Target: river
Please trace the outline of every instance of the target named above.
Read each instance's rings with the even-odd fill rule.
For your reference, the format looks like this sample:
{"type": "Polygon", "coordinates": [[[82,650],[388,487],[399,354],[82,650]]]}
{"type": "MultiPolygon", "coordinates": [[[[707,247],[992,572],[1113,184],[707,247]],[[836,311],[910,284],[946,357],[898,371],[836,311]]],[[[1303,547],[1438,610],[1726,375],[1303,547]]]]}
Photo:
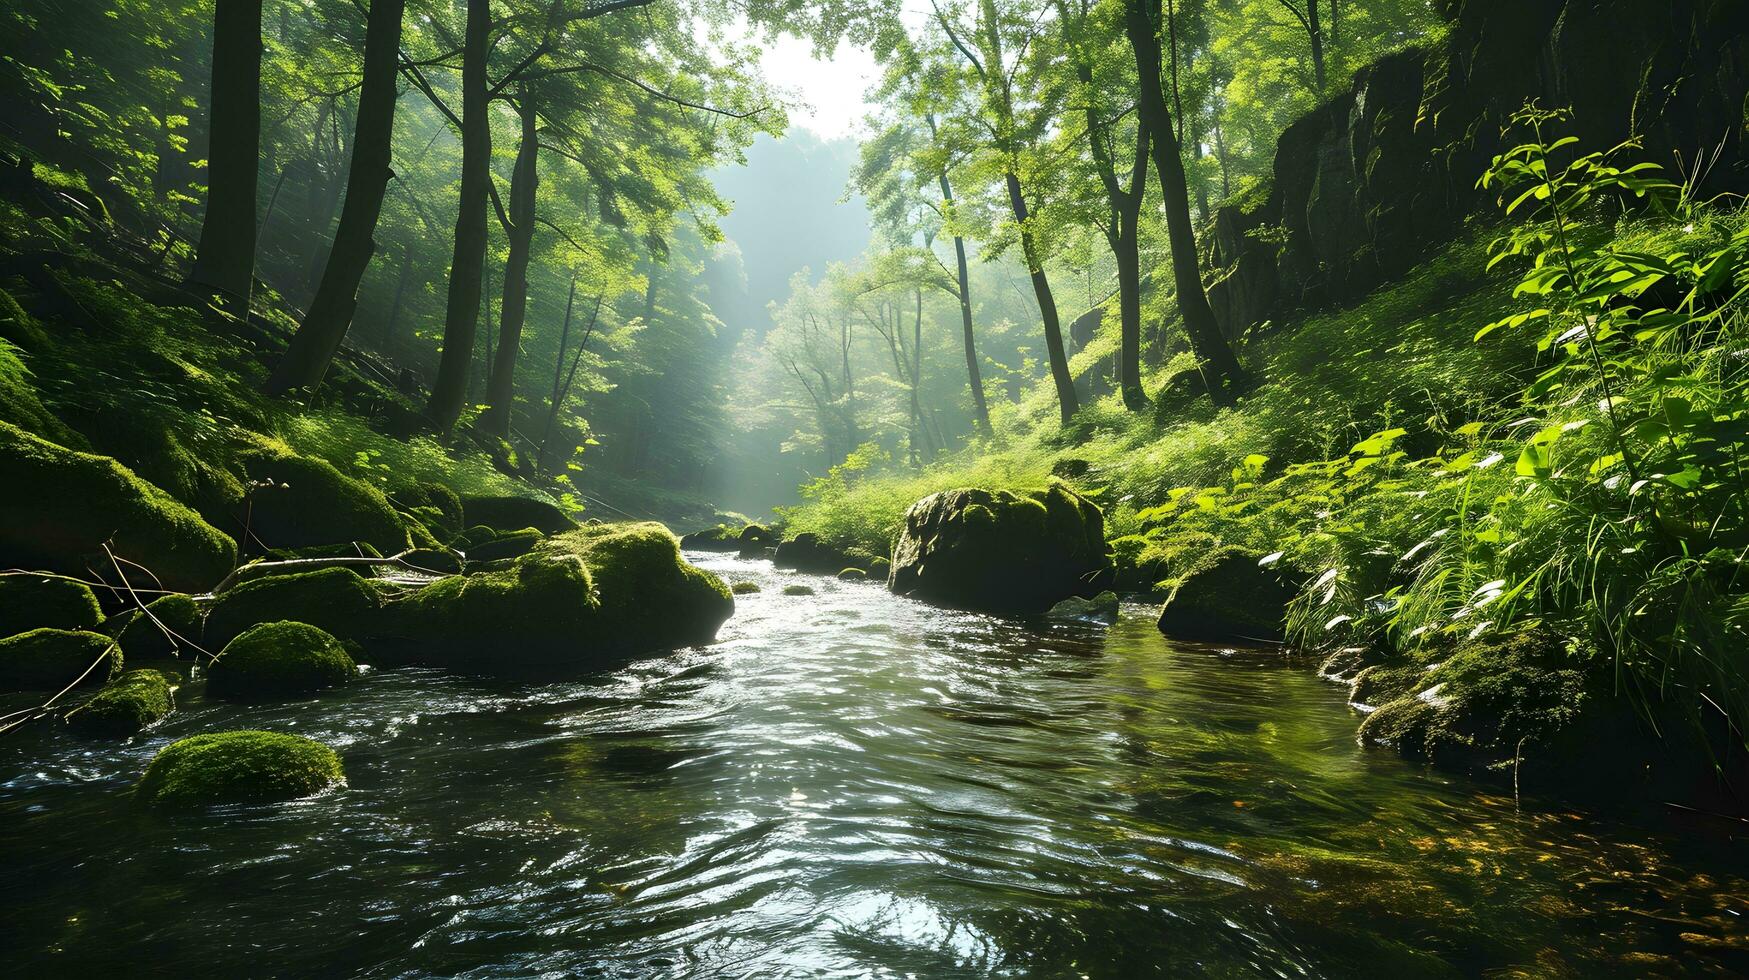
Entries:
{"type": "Polygon", "coordinates": [[[1021,623],[933,608],[891,596],[879,586],[777,572],[767,562],[693,555],[726,579],[759,581],[712,646],[647,659],[610,674],[547,685],[494,681],[423,670],[378,671],[315,702],[246,707],[204,700],[185,687],[177,714],[132,743],[83,742],[40,725],[0,740],[0,950],[12,976],[172,974],[646,978],[1603,975],[1726,975],[1749,970],[1749,847],[1731,825],[1658,812],[1589,813],[1419,767],[1357,744],[1343,690],[1270,653],[1169,643],[1136,606],[1113,628],[1021,623]],[[347,786],[308,802],[167,816],[132,805],[129,788],[155,751],[178,736],[238,726],[295,731],[335,746],[349,772],[347,786]],[[810,583],[816,596],[781,595],[792,582],[810,583]]]}

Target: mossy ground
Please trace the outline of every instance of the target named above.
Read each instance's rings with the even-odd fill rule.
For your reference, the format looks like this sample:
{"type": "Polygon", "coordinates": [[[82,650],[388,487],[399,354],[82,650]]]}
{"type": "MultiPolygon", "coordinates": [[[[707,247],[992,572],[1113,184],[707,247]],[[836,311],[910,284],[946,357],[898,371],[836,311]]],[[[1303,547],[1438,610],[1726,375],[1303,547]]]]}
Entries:
{"type": "Polygon", "coordinates": [[[137,798],[150,805],[181,809],[208,805],[280,802],[314,795],[345,779],[341,760],[331,748],[309,739],[283,733],[260,731],[233,731],[197,735],[169,744],[154,757],[137,786],[137,798]]]}
{"type": "Polygon", "coordinates": [[[208,669],[207,694],[231,700],[255,701],[309,694],[346,683],[356,675],[358,669],[351,656],[331,634],[305,623],[280,621],[255,625],[228,643],[208,669]]]}

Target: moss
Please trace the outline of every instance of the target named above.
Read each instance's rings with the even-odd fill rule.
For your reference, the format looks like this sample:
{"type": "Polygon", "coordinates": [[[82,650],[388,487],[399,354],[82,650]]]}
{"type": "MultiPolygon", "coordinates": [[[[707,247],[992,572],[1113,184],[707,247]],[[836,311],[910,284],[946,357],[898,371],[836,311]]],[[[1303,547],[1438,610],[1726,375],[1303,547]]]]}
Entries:
{"type": "Polygon", "coordinates": [[[464,550],[472,546],[492,540],[498,536],[498,532],[494,528],[480,524],[468,528],[452,540],[452,546],[464,550]]]}
{"type": "Polygon", "coordinates": [[[718,525],[697,531],[691,532],[681,537],[680,544],[683,549],[718,552],[739,551],[741,541],[740,530],[726,525],[718,525]]]}
{"type": "Polygon", "coordinates": [[[168,715],[174,708],[173,685],[163,673],[149,669],[128,670],[65,719],[74,731],[84,735],[98,737],[129,737],[168,715]]]}
{"type": "Polygon", "coordinates": [[[299,622],[280,621],[256,625],[227,643],[209,669],[207,692],[213,696],[232,700],[253,701],[307,694],[344,684],[355,676],[358,668],[349,654],[333,636],[317,627],[299,622]]]}
{"type": "Polygon", "coordinates": [[[466,523],[461,497],[445,485],[433,482],[426,482],[397,492],[393,497],[401,502],[430,529],[447,537],[452,536],[462,530],[466,523]]]}
{"type": "Polygon", "coordinates": [[[218,649],[249,628],[262,623],[290,620],[310,624],[344,639],[357,639],[368,631],[383,601],[366,580],[348,568],[330,568],[301,573],[267,576],[240,584],[220,594],[208,612],[204,633],[207,647],[218,649]]]}
{"type": "Polygon", "coordinates": [[[1428,746],[1429,733],[1436,720],[1437,709],[1430,703],[1414,696],[1409,696],[1396,699],[1379,707],[1364,719],[1359,730],[1359,737],[1363,742],[1390,745],[1403,754],[1413,756],[1423,754],[1428,746]]]}
{"type": "Polygon", "coordinates": [[[781,594],[788,596],[811,596],[816,594],[815,590],[809,586],[797,584],[791,584],[784,587],[781,594]]]}
{"type": "Polygon", "coordinates": [[[71,630],[95,627],[104,619],[99,604],[91,588],[82,582],[63,577],[31,574],[0,574],[0,637],[42,627],[71,630]]]}
{"type": "Polygon", "coordinates": [[[540,531],[532,527],[500,534],[488,541],[476,542],[466,549],[467,558],[472,561],[495,561],[508,558],[514,558],[527,553],[535,548],[546,536],[540,531]]]}
{"type": "Polygon", "coordinates": [[[1350,698],[1353,703],[1375,706],[1380,706],[1401,697],[1414,694],[1425,686],[1425,672],[1421,667],[1376,665],[1366,667],[1358,672],[1353,680],[1350,698]]]}
{"type": "Polygon", "coordinates": [[[135,662],[175,657],[182,643],[201,643],[203,616],[200,604],[187,595],[167,595],[154,600],[144,607],[150,616],[136,611],[118,635],[125,655],[135,662]],[[166,629],[176,636],[166,636],[166,629]]]}
{"type": "Polygon", "coordinates": [[[551,502],[531,498],[503,496],[468,496],[461,499],[466,524],[485,525],[499,529],[535,528],[547,534],[554,534],[570,530],[577,525],[551,502]]]}
{"type": "Polygon", "coordinates": [[[591,665],[596,648],[594,620],[598,605],[588,567],[579,556],[536,553],[517,558],[505,569],[443,578],[386,607],[383,628],[375,635],[372,649],[392,663],[446,666],[496,673],[536,672],[591,665]]]}
{"type": "Polygon", "coordinates": [[[82,678],[81,684],[103,684],[119,671],[122,660],[121,646],[112,638],[93,632],[40,628],[0,640],[0,690],[58,690],[82,678]]]}
{"type": "Polygon", "coordinates": [[[733,595],[739,595],[754,594],[761,591],[761,587],[757,582],[749,581],[737,581],[731,587],[731,591],[733,595]]]}
{"type": "Polygon", "coordinates": [[[637,523],[584,529],[547,539],[540,548],[548,553],[579,555],[589,566],[601,604],[594,620],[598,639],[606,649],[623,653],[642,652],[711,642],[721,624],[733,614],[734,604],[729,588],[716,576],[684,561],[676,537],[660,523],[637,523]]]}
{"type": "Polygon", "coordinates": [[[1547,741],[1578,720],[1588,698],[1584,669],[1588,658],[1565,639],[1546,630],[1532,629],[1503,636],[1469,640],[1427,676],[1428,683],[1436,684],[1441,716],[1436,741],[1460,744],[1466,748],[1500,757],[1514,752],[1522,740],[1533,745],[1547,741]]]}
{"type": "Polygon", "coordinates": [[[307,738],[281,733],[258,731],[233,731],[198,735],[169,744],[155,756],[137,786],[138,797],[148,804],[171,807],[276,802],[312,796],[344,780],[344,773],[339,757],[328,747],[307,738]]]}
{"type": "MultiPolygon", "coordinates": [[[[31,373],[8,340],[0,338],[0,419],[11,423],[23,430],[60,444],[84,448],[83,437],[69,428],[42,404],[31,373]]],[[[4,302],[0,300],[0,325],[6,316],[4,302]]],[[[0,337],[4,337],[5,326],[0,326],[0,337]]]]}
{"type": "Polygon", "coordinates": [[[383,552],[368,542],[356,541],[348,541],[339,543],[295,548],[282,548],[269,550],[263,557],[273,560],[287,560],[366,557],[375,558],[384,557],[383,552]]]}
{"type": "Polygon", "coordinates": [[[1298,590],[1297,577],[1279,569],[1260,566],[1261,554],[1234,545],[1209,551],[1173,584],[1159,615],[1158,628],[1168,636],[1216,642],[1234,640],[1281,642],[1284,633],[1287,606],[1298,590]]]}
{"type": "Polygon", "coordinates": [[[388,553],[397,553],[409,547],[408,533],[401,519],[379,489],[349,477],[325,461],[290,453],[261,450],[246,454],[243,461],[251,480],[263,482],[252,492],[245,510],[251,537],[269,548],[283,549],[362,542],[388,553]]]}
{"type": "Polygon", "coordinates": [[[189,509],[111,458],[71,451],[0,421],[0,514],[0,564],[18,567],[40,567],[68,574],[83,574],[87,556],[99,555],[106,540],[119,556],[147,567],[167,589],[196,592],[205,590],[223,578],[236,563],[236,544],[189,509]]]}

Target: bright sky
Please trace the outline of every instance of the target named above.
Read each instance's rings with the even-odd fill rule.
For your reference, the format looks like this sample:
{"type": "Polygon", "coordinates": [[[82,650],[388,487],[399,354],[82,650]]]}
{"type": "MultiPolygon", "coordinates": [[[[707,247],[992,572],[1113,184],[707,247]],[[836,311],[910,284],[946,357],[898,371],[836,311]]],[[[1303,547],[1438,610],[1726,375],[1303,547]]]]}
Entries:
{"type": "Polygon", "coordinates": [[[809,43],[784,34],[774,42],[765,43],[761,67],[762,74],[790,100],[790,121],[792,125],[811,129],[823,138],[831,139],[856,133],[870,108],[863,95],[878,80],[878,69],[872,55],[864,48],[841,43],[828,61],[817,60],[809,43]]]}

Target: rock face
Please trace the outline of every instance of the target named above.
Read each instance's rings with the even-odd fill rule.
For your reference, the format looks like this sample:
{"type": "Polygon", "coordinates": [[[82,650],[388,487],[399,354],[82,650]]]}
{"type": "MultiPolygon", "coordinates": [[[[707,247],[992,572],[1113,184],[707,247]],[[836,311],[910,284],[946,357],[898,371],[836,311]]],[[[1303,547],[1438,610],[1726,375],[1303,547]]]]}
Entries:
{"type": "Polygon", "coordinates": [[[909,509],[892,560],[888,586],[896,593],[955,607],[1019,615],[1043,613],[1062,598],[1091,591],[1109,567],[1100,508],[1060,483],[1025,495],[978,489],[949,490],[921,499],[909,509]]]}
{"type": "Polygon", "coordinates": [[[532,527],[546,534],[556,534],[573,529],[577,525],[557,507],[547,502],[530,498],[509,497],[467,496],[461,500],[466,526],[484,525],[501,530],[512,530],[532,527]]]}
{"type": "Polygon", "coordinates": [[[0,640],[0,691],[31,690],[57,691],[77,680],[82,684],[104,684],[120,670],[122,656],[119,644],[111,638],[98,633],[40,628],[0,640]]]}
{"type": "Polygon", "coordinates": [[[256,625],[229,642],[209,668],[207,692],[214,697],[242,701],[257,701],[305,695],[346,683],[358,673],[353,659],[334,637],[321,629],[303,623],[282,621],[256,625]]]}
{"type": "Polygon", "coordinates": [[[296,549],[353,542],[367,543],[383,553],[396,554],[410,546],[407,527],[383,494],[373,486],[346,476],[326,461],[297,455],[264,451],[247,456],[244,461],[250,480],[262,482],[251,493],[239,520],[246,520],[250,539],[245,548],[296,549]]]}
{"type": "Polygon", "coordinates": [[[1288,604],[1299,591],[1300,583],[1294,573],[1258,564],[1262,555],[1235,547],[1226,547],[1210,552],[1175,582],[1160,612],[1158,626],[1163,634],[1183,639],[1213,642],[1227,641],[1280,643],[1283,639],[1288,604]]]}
{"type": "Polygon", "coordinates": [[[1711,0],[1445,0],[1450,29],[1438,46],[1395,52],[1357,71],[1349,88],[1291,125],[1280,137],[1271,178],[1218,208],[1204,243],[1210,302],[1229,336],[1300,309],[1346,302],[1409,270],[1420,256],[1450,237],[1467,215],[1489,203],[1474,185],[1493,155],[1502,151],[1501,126],[1532,97],[1546,106],[1572,106],[1573,118],[1558,131],[1580,137],[1582,150],[1605,150],[1636,134],[1646,142],[1637,158],[1669,164],[1673,152],[1715,147],[1720,155],[1705,190],[1741,190],[1749,180],[1749,123],[1742,109],[1749,91],[1749,4],[1711,0]]]}
{"type": "Polygon", "coordinates": [[[0,637],[14,635],[32,629],[44,627],[69,630],[93,628],[104,619],[98,601],[88,585],[68,578],[25,574],[0,575],[0,637]]]}
{"type": "Polygon", "coordinates": [[[312,796],[345,779],[339,758],[329,747],[309,739],[282,733],[259,731],[233,731],[198,735],[172,743],[160,751],[149,764],[136,789],[141,800],[155,806],[183,808],[210,805],[278,802],[312,796]]]}
{"type": "Polygon", "coordinates": [[[76,576],[88,575],[87,558],[100,571],[109,567],[101,546],[108,540],[117,555],[147,567],[167,589],[200,592],[220,581],[236,563],[236,544],[189,509],[111,458],[71,451],[0,421],[0,549],[0,566],[39,568],[76,576]]]}
{"type": "Polygon", "coordinates": [[[85,736],[120,738],[130,737],[169,714],[174,708],[173,688],[168,678],[158,670],[140,669],[127,671],[83,705],[69,714],[66,720],[71,729],[85,736]]]}

